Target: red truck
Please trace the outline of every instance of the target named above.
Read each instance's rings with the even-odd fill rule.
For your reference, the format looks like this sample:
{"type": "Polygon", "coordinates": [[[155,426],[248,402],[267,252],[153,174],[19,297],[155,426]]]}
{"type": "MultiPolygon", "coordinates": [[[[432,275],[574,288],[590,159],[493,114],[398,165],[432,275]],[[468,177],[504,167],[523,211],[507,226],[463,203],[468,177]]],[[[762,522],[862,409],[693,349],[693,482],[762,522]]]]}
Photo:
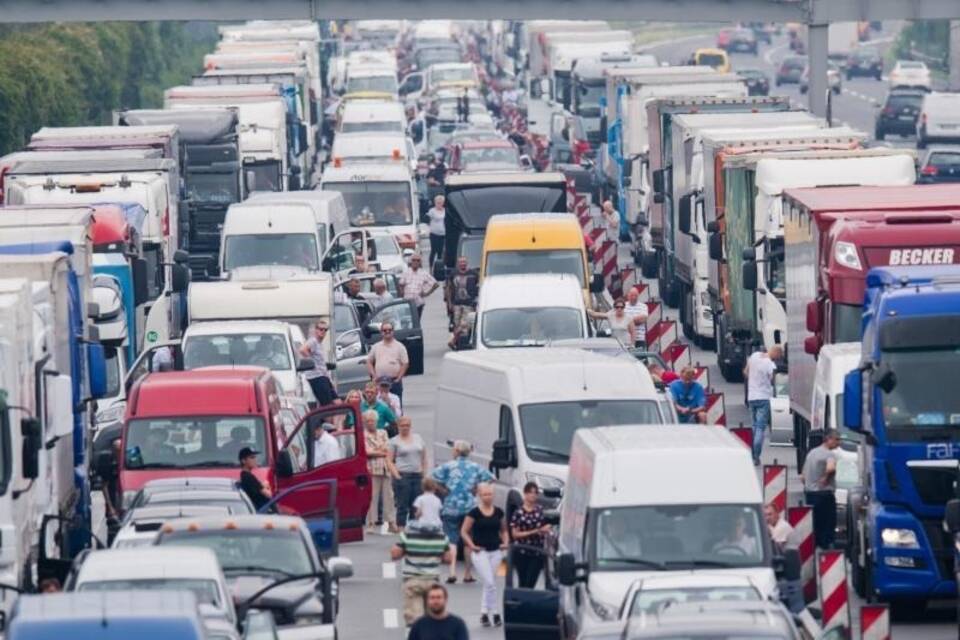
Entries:
{"type": "Polygon", "coordinates": [[[800,461],[808,448],[816,358],[822,345],[860,341],[866,273],[873,267],[891,265],[929,265],[960,264],[960,184],[942,184],[887,187],[836,187],[787,190],[783,197],[788,333],[788,360],[790,383],[790,405],[794,423],[794,440],[800,461]]]}
{"type": "Polygon", "coordinates": [[[246,446],[260,452],[256,474],[275,496],[297,485],[305,485],[303,489],[279,498],[279,510],[306,518],[330,518],[327,505],[335,502],[341,541],[362,540],[364,520],[372,496],[358,406],[345,404],[322,407],[301,417],[282,406],[278,382],[268,370],[254,367],[235,367],[149,373],[136,381],[129,392],[122,436],[120,482],[125,501],[152,479],[188,476],[222,477],[239,480],[238,452],[246,446]],[[314,440],[324,429],[338,440],[341,457],[314,465],[314,440]],[[315,481],[336,479],[335,485],[315,481]]]}

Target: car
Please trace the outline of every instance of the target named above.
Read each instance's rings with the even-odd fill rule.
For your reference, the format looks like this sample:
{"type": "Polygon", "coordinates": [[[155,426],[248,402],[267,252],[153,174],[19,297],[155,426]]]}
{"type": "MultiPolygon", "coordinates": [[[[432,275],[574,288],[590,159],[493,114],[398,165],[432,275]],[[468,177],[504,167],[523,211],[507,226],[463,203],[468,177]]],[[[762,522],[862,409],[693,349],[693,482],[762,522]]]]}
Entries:
{"type": "Polygon", "coordinates": [[[772,28],[764,22],[751,22],[746,24],[753,32],[754,36],[758,42],[764,42],[771,45],[772,39],[772,28]]]}
{"type": "Polygon", "coordinates": [[[129,493],[124,496],[124,508],[128,510],[148,505],[167,504],[210,504],[227,506],[232,513],[253,513],[255,509],[246,494],[242,492],[233,480],[220,477],[178,477],[157,479],[149,481],[138,491],[129,493]]]}
{"type": "Polygon", "coordinates": [[[794,622],[792,614],[781,604],[769,601],[720,600],[700,602],[672,603],[653,612],[629,618],[623,637],[639,640],[649,638],[680,637],[741,638],[754,637],[775,638],[785,640],[799,640],[803,637],[794,622]]]}
{"type": "Polygon", "coordinates": [[[528,158],[526,166],[514,142],[504,139],[472,142],[463,142],[452,145],[449,162],[450,171],[458,173],[466,172],[503,171],[521,170],[530,167],[528,158]]]}
{"type": "Polygon", "coordinates": [[[895,64],[889,75],[889,82],[891,89],[906,87],[907,88],[920,88],[928,91],[932,90],[931,72],[924,62],[912,60],[898,60],[895,64]]]}
{"type": "Polygon", "coordinates": [[[731,68],[729,57],[723,49],[706,48],[696,49],[691,59],[691,64],[712,67],[720,73],[729,73],[731,68]]]}
{"type": "Polygon", "coordinates": [[[395,235],[385,230],[375,229],[371,229],[370,234],[376,250],[376,261],[379,265],[380,271],[396,274],[401,274],[406,267],[405,256],[413,253],[412,249],[402,250],[395,235]]]}
{"type": "Polygon", "coordinates": [[[847,80],[851,80],[854,77],[872,77],[879,81],[882,79],[883,65],[883,61],[880,54],[876,49],[869,47],[862,47],[855,50],[848,55],[845,70],[847,80]]]}
{"type": "MultiPolygon", "coordinates": [[[[833,61],[828,61],[827,79],[829,88],[835,95],[839,95],[842,90],[842,77],[840,69],[833,61]]],[[[799,90],[801,94],[806,94],[809,89],[809,78],[810,68],[808,64],[804,69],[799,84],[799,90]]]]}
{"type": "Polygon", "coordinates": [[[768,76],[758,69],[750,68],[745,69],[739,69],[735,72],[745,80],[749,96],[764,96],[769,95],[770,84],[768,76]]]}
{"type": "Polygon", "coordinates": [[[758,51],[758,43],[756,37],[751,29],[741,28],[732,31],[730,35],[729,41],[725,49],[729,52],[742,52],[757,55],[758,51]]]}
{"type": "Polygon", "coordinates": [[[918,181],[920,183],[960,182],[960,147],[937,146],[928,148],[921,160],[918,181]]]}
{"type": "Polygon", "coordinates": [[[799,84],[804,71],[808,65],[806,56],[795,55],[785,56],[776,72],[775,83],[778,87],[784,84],[799,84]]]}
{"type": "Polygon", "coordinates": [[[151,545],[161,526],[168,520],[184,517],[194,517],[206,515],[230,515],[230,510],[228,505],[182,504],[171,503],[152,506],[145,506],[128,510],[124,515],[118,532],[112,543],[110,548],[125,548],[151,545]]]}
{"type": "Polygon", "coordinates": [[[716,46],[717,48],[726,50],[729,45],[733,29],[726,28],[718,31],[716,41],[716,46]]]}
{"type": "Polygon", "coordinates": [[[877,116],[875,124],[875,138],[883,141],[888,134],[895,134],[906,136],[912,136],[916,134],[918,118],[925,94],[923,91],[898,89],[890,92],[887,97],[877,116]]]}
{"type": "Polygon", "coordinates": [[[232,604],[243,614],[252,609],[268,610],[273,614],[280,636],[286,631],[298,630],[297,637],[336,637],[335,625],[339,607],[339,580],[353,575],[353,566],[350,560],[335,556],[322,560],[304,519],[293,516],[265,515],[243,516],[192,518],[168,522],[158,534],[153,548],[176,554],[194,550],[215,554],[226,578],[233,598],[232,604]],[[274,583],[277,587],[266,591],[274,583]]]}
{"type": "Polygon", "coordinates": [[[917,124],[917,147],[923,149],[932,141],[947,143],[960,142],[960,93],[933,92],[926,95],[923,100],[917,124]]]}

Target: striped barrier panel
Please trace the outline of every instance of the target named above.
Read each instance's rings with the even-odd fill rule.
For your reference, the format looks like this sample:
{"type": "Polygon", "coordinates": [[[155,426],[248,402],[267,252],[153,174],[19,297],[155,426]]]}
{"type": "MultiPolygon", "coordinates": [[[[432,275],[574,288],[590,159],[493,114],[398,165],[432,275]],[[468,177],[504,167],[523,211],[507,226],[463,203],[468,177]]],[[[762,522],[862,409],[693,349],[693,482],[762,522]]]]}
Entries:
{"type": "Polygon", "coordinates": [[[685,366],[689,365],[691,360],[689,345],[680,341],[676,341],[667,345],[660,353],[661,357],[668,366],[668,368],[678,372],[685,366]]]}
{"type": "Polygon", "coordinates": [[[648,313],[645,328],[648,334],[657,324],[663,320],[663,306],[661,301],[657,300],[649,300],[647,304],[648,313]]]}
{"type": "Polygon", "coordinates": [[[825,632],[836,627],[841,627],[849,631],[850,623],[846,564],[843,551],[837,550],[827,550],[819,549],[816,562],[819,587],[819,596],[821,604],[821,626],[825,632]]]}
{"type": "Polygon", "coordinates": [[[646,333],[647,345],[648,350],[661,354],[666,346],[675,342],[678,340],[677,322],[670,320],[662,320],[650,328],[649,325],[646,333]]]}
{"type": "Polygon", "coordinates": [[[566,177],[566,191],[567,211],[571,213],[575,213],[575,203],[577,194],[576,189],[576,183],[574,177],[566,177]]]}
{"type": "Polygon", "coordinates": [[[787,466],[775,464],[773,465],[763,465],[763,492],[765,504],[773,504],[779,513],[785,511],[787,503],[787,466]]]}
{"type": "Polygon", "coordinates": [[[620,278],[625,296],[630,289],[634,288],[638,285],[639,279],[636,269],[629,267],[620,270],[620,278]]]}
{"type": "Polygon", "coordinates": [[[862,604],[860,610],[860,616],[861,640],[891,640],[891,626],[889,606],[884,604],[862,604]]]}
{"type": "MultiPolygon", "coordinates": [[[[709,425],[726,426],[725,407],[724,393],[714,392],[708,389],[706,396],[706,410],[707,418],[706,423],[709,425]]],[[[752,428],[751,431],[751,440],[752,442],[752,428]]]]}
{"type": "Polygon", "coordinates": [[[752,451],[753,441],[753,428],[740,426],[738,427],[730,428],[730,431],[737,437],[752,451]]]}
{"type": "Polygon", "coordinates": [[[816,578],[814,568],[815,541],[814,537],[812,508],[805,506],[789,507],[786,512],[787,521],[794,529],[794,534],[797,543],[801,561],[801,576],[804,592],[804,598],[807,603],[813,602],[816,598],[816,578]]]}

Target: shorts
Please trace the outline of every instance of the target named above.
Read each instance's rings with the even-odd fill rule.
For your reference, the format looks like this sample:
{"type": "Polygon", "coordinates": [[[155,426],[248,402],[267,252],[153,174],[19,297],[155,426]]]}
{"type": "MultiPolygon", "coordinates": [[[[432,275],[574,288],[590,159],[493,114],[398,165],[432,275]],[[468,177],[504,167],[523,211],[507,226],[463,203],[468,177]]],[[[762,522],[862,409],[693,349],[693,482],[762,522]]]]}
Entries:
{"type": "Polygon", "coordinates": [[[463,522],[465,518],[465,515],[454,516],[442,515],[443,530],[450,544],[455,545],[459,544],[460,540],[460,533],[463,522]]]}
{"type": "Polygon", "coordinates": [[[455,329],[463,327],[467,323],[469,316],[474,310],[473,306],[462,305],[453,305],[453,312],[452,321],[455,329]]]}

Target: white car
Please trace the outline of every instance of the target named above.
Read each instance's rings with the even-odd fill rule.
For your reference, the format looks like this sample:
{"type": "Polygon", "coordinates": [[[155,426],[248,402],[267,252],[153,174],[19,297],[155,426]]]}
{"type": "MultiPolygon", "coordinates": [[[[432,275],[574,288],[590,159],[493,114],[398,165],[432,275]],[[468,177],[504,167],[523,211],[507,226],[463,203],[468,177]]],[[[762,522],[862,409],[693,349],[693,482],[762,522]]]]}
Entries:
{"type": "Polygon", "coordinates": [[[110,547],[116,549],[135,547],[144,547],[153,544],[157,533],[166,521],[177,518],[223,515],[230,515],[230,508],[224,505],[184,504],[164,504],[153,506],[145,506],[128,510],[110,547]]]}
{"type": "Polygon", "coordinates": [[[932,90],[931,74],[925,63],[921,61],[905,60],[898,60],[889,75],[889,84],[891,89],[898,88],[921,88],[928,91],[932,90]]]}
{"type": "Polygon", "coordinates": [[[398,274],[402,273],[406,267],[406,257],[414,252],[410,249],[402,250],[395,235],[385,230],[371,229],[371,236],[376,248],[376,259],[380,267],[380,271],[391,272],[398,274]]]}
{"type": "Polygon", "coordinates": [[[770,409],[771,413],[770,420],[770,444],[789,446],[793,444],[794,429],[790,407],[788,374],[784,372],[777,372],[774,376],[774,395],[770,400],[770,409]]]}

